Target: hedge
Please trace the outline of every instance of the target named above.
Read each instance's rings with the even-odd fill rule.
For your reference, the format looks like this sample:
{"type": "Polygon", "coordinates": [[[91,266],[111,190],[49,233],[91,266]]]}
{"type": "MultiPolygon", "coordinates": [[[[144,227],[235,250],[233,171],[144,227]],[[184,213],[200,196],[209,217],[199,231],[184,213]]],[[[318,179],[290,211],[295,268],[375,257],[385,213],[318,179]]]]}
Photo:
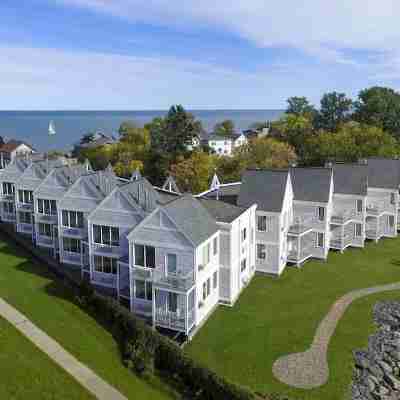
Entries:
{"type": "Polygon", "coordinates": [[[190,394],[191,398],[209,400],[253,400],[257,398],[250,390],[230,382],[194,360],[184,353],[181,348],[172,341],[151,328],[142,320],[134,316],[130,311],[123,307],[115,300],[97,293],[88,283],[82,282],[77,293],[77,301],[109,326],[120,347],[123,360],[126,366],[139,374],[150,375],[156,370],[161,374],[174,382],[179,386],[183,387],[186,394],[190,394]]]}

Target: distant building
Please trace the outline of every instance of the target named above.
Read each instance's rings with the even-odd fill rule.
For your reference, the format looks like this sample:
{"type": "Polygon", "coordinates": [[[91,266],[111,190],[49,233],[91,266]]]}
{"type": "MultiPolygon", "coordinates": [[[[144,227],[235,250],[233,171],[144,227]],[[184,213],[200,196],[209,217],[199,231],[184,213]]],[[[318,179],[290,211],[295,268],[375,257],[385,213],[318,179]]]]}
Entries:
{"type": "Polygon", "coordinates": [[[236,134],[228,137],[217,135],[210,135],[208,139],[208,146],[214,150],[216,154],[229,156],[233,154],[234,149],[247,143],[247,137],[242,133],[240,134],[236,134]]]}
{"type": "Polygon", "coordinates": [[[101,132],[96,132],[91,138],[91,139],[84,143],[80,143],[77,147],[81,149],[87,149],[96,148],[101,146],[105,146],[114,144],[118,142],[118,140],[112,136],[108,136],[101,132]]]}
{"type": "Polygon", "coordinates": [[[34,148],[25,142],[12,139],[7,142],[0,145],[0,168],[3,169],[18,156],[31,154],[35,152],[34,148]]]}

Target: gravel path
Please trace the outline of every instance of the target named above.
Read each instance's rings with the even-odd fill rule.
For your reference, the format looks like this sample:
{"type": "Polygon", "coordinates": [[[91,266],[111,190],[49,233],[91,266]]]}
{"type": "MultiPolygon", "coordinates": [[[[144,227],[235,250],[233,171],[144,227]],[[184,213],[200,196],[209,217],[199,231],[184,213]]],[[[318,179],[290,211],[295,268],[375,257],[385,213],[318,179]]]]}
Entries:
{"type": "Polygon", "coordinates": [[[21,313],[9,304],[0,298],[0,316],[7,320],[42,351],[48,355],[52,360],[71,375],[85,388],[99,400],[126,400],[128,399],[97,375],[90,369],[80,362],[62,347],[53,339],[35,325],[21,313]]]}
{"type": "Polygon", "coordinates": [[[400,289],[400,283],[391,284],[356,290],[348,293],[335,302],[328,313],[319,325],[310,348],[304,352],[291,354],[282,357],[276,360],[273,365],[273,374],[277,379],[286,384],[297,388],[310,389],[318,387],[326,383],[329,377],[329,369],[327,361],[327,353],[329,342],[336,328],[337,324],[347,308],[354,300],[371,294],[400,289]]]}

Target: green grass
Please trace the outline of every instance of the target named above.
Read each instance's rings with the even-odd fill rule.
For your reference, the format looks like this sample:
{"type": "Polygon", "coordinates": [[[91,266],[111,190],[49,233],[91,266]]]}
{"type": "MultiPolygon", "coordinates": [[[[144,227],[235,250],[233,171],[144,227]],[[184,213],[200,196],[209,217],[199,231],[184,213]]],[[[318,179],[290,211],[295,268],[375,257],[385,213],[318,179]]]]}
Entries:
{"type": "Polygon", "coordinates": [[[139,378],[123,366],[117,345],[111,334],[100,325],[90,316],[73,303],[71,292],[60,283],[53,280],[44,267],[31,261],[26,253],[9,242],[0,241],[0,296],[19,310],[76,357],[92,369],[100,376],[130,399],[143,399],[166,400],[174,397],[165,385],[155,378],[153,382],[149,383],[139,378]]]}
{"type": "Polygon", "coordinates": [[[290,395],[296,399],[317,399],[334,400],[341,399],[346,391],[351,380],[352,368],[352,350],[366,345],[368,335],[374,332],[372,321],[372,305],[380,299],[400,299],[400,295],[398,291],[373,295],[359,300],[350,306],[340,323],[330,344],[328,357],[331,373],[329,382],[321,388],[309,391],[293,389],[277,381],[272,374],[272,365],[275,360],[285,354],[304,351],[309,347],[319,322],[326,314],[335,300],[352,290],[400,281],[400,239],[383,239],[378,243],[368,243],[365,249],[349,249],[343,254],[330,252],[328,262],[311,261],[300,270],[288,268],[280,278],[272,278],[264,276],[256,276],[233,308],[220,307],[214,314],[186,348],[187,352],[219,373],[236,382],[248,386],[257,391],[267,393],[276,392],[290,395]]]}
{"type": "Polygon", "coordinates": [[[94,400],[93,396],[79,385],[71,376],[60,368],[54,363],[43,353],[6,321],[0,318],[0,398],[11,400],[23,400],[27,399],[36,400],[94,400]]]}

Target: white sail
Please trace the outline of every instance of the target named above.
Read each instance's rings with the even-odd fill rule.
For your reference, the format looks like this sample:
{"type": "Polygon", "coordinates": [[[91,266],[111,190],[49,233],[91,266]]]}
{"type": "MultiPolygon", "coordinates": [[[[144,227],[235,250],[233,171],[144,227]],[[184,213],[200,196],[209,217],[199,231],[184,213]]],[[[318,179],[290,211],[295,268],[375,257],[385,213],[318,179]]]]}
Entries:
{"type": "Polygon", "coordinates": [[[50,135],[54,135],[56,134],[55,125],[54,127],[54,122],[52,121],[50,121],[48,130],[48,134],[50,135]]]}

